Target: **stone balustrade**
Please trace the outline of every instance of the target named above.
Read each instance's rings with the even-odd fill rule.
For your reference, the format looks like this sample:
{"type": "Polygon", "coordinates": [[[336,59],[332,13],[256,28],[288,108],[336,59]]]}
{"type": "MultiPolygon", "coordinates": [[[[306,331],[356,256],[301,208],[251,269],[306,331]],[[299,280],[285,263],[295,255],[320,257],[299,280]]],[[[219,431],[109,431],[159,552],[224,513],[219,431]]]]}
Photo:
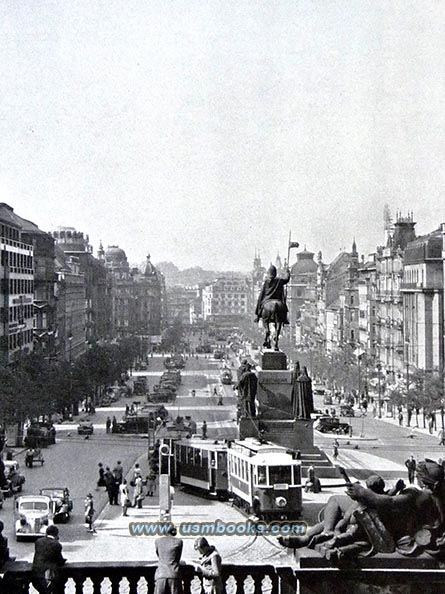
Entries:
{"type": "MultiPolygon", "coordinates": [[[[223,565],[223,575],[226,585],[226,594],[417,594],[421,592],[428,594],[443,594],[445,590],[445,565],[428,556],[413,559],[392,555],[386,555],[353,561],[341,567],[335,567],[312,552],[300,556],[293,567],[275,567],[271,565],[223,565]]],[[[124,563],[90,563],[68,563],[62,570],[66,594],[153,594],[156,564],[124,563]]],[[[7,594],[24,594],[35,592],[30,585],[31,565],[25,562],[13,562],[4,567],[5,574],[1,583],[0,592],[7,594]]],[[[202,578],[196,574],[192,566],[184,565],[183,570],[184,594],[202,594],[202,578]]]]}
{"type": "MultiPolygon", "coordinates": [[[[68,563],[61,571],[65,585],[65,594],[152,594],[154,587],[155,564],[128,563],[86,562],[84,563],[68,563]]],[[[290,568],[275,568],[270,565],[223,565],[223,573],[227,594],[289,594],[296,590],[296,579],[290,568]]],[[[1,594],[27,594],[34,591],[30,585],[31,575],[31,564],[24,562],[14,562],[8,564],[1,570],[5,572],[0,589],[1,594]]],[[[183,569],[184,594],[200,594],[202,590],[202,576],[196,574],[193,566],[185,565],[183,569]]]]}

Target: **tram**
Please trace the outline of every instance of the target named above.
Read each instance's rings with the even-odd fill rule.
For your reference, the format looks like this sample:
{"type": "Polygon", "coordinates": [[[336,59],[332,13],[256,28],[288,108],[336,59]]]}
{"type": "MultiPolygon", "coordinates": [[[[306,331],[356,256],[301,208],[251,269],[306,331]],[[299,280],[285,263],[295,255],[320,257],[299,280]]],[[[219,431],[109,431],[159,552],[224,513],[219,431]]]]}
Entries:
{"type": "Polygon", "coordinates": [[[215,441],[196,438],[179,440],[175,444],[175,475],[180,484],[190,488],[198,489],[206,493],[209,497],[213,498],[228,499],[227,452],[227,443],[220,441],[215,441]]]}
{"type": "Polygon", "coordinates": [[[200,491],[207,496],[223,499],[233,498],[233,503],[245,513],[252,514],[266,521],[273,520],[298,519],[301,515],[302,507],[301,462],[284,447],[252,438],[248,438],[227,443],[223,442],[195,438],[179,440],[175,444],[175,475],[180,484],[200,491]]]}
{"type": "Polygon", "coordinates": [[[243,440],[236,440],[230,443],[228,449],[228,460],[229,489],[234,499],[234,504],[247,513],[252,513],[256,516],[266,521],[273,520],[292,520],[301,517],[302,507],[301,462],[284,447],[252,438],[247,438],[243,440]]]}

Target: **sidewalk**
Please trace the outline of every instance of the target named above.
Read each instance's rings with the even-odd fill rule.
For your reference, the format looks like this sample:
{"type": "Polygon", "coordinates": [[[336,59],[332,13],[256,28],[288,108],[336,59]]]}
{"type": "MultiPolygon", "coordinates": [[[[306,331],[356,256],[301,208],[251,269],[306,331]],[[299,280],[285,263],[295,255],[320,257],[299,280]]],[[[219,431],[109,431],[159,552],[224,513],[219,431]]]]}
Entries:
{"type": "Polygon", "coordinates": [[[416,417],[414,413],[411,418],[411,422],[409,427],[408,424],[408,416],[406,411],[403,411],[403,423],[401,426],[398,419],[394,417],[386,417],[382,416],[379,420],[411,431],[412,434],[422,434],[427,435],[434,438],[435,436],[439,441],[439,433],[442,429],[441,425],[441,421],[437,419],[438,415],[436,411],[436,427],[438,428],[431,433],[428,427],[428,423],[429,422],[425,421],[426,428],[423,427],[423,414],[418,414],[418,426],[416,426],[416,417]]]}

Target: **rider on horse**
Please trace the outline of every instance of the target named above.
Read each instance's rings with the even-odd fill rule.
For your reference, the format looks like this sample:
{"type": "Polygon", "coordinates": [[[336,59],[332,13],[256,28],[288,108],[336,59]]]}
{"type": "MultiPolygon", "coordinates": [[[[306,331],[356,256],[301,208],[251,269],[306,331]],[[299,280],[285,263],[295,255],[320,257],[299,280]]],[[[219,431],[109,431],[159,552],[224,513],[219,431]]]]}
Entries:
{"type": "Polygon", "coordinates": [[[288,316],[287,317],[288,311],[285,298],[284,287],[290,280],[290,270],[287,269],[284,277],[277,277],[277,270],[275,266],[271,264],[258,299],[255,312],[256,316],[255,321],[257,323],[262,316],[264,306],[266,302],[274,300],[282,302],[284,304],[285,314],[282,320],[278,320],[285,325],[289,325],[288,316]]]}

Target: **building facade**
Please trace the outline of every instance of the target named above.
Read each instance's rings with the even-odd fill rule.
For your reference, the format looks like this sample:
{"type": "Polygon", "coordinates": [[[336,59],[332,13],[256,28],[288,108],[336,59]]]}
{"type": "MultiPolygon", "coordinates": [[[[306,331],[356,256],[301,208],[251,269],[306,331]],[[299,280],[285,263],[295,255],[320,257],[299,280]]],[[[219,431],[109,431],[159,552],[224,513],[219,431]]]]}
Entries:
{"type": "Polygon", "coordinates": [[[111,321],[111,281],[102,255],[103,249],[99,249],[99,258],[94,257],[92,247],[89,243],[89,237],[71,227],[61,227],[52,233],[55,241],[60,249],[65,253],[68,258],[74,258],[78,263],[85,280],[86,302],[86,335],[87,341],[92,342],[112,336],[111,321]]]}
{"type": "Polygon", "coordinates": [[[20,223],[13,210],[9,205],[1,202],[0,207],[0,347],[0,364],[9,364],[19,361],[22,354],[33,351],[34,291],[34,256],[33,245],[24,239],[20,223]]]}
{"type": "Polygon", "coordinates": [[[227,275],[218,278],[204,287],[202,293],[202,307],[203,319],[215,322],[219,321],[223,322],[231,319],[253,317],[253,309],[251,284],[247,278],[233,275],[227,275]]]}
{"type": "Polygon", "coordinates": [[[375,334],[375,351],[376,363],[382,366],[386,374],[388,383],[395,383],[404,371],[404,355],[405,347],[403,331],[403,308],[401,287],[403,276],[403,263],[404,253],[408,243],[415,239],[415,224],[411,214],[405,217],[398,214],[394,225],[386,228],[387,240],[386,246],[377,248],[376,259],[376,282],[375,305],[376,309],[375,334]]]}
{"type": "Polygon", "coordinates": [[[88,318],[85,275],[81,272],[79,260],[73,256],[67,256],[60,247],[56,245],[56,265],[57,283],[56,287],[57,307],[57,322],[56,355],[58,359],[71,362],[87,351],[87,322],[88,318]]]}
{"type": "Polygon", "coordinates": [[[438,371],[442,372],[444,364],[444,305],[443,301],[444,289],[443,262],[442,256],[443,244],[443,230],[439,229],[429,234],[418,238],[407,245],[404,253],[403,270],[403,281],[401,287],[403,306],[404,352],[407,375],[411,366],[427,371],[438,371]]]}

